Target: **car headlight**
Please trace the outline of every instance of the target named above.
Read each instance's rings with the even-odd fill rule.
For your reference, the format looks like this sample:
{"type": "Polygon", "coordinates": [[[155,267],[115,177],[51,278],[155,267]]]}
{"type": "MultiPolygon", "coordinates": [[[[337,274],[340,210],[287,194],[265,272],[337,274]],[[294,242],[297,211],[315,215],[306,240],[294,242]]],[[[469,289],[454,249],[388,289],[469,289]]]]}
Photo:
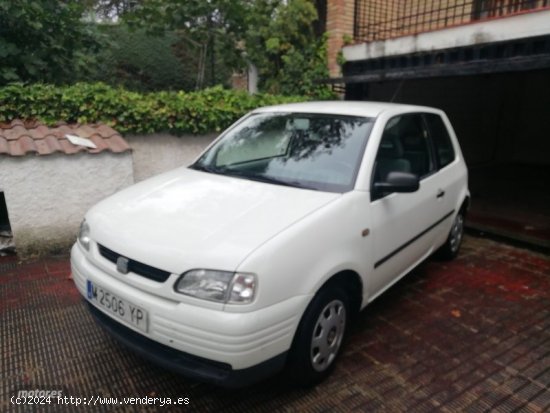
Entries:
{"type": "Polygon", "coordinates": [[[237,304],[246,304],[253,301],[257,284],[256,276],[253,274],[201,269],[185,272],[175,284],[175,291],[187,295],[202,299],[224,303],[237,304]]]}
{"type": "Polygon", "coordinates": [[[78,236],[78,241],[82,247],[83,247],[88,251],[89,251],[90,243],[90,228],[88,224],[87,224],[85,220],[83,220],[80,226],[80,228],[78,236]]]}

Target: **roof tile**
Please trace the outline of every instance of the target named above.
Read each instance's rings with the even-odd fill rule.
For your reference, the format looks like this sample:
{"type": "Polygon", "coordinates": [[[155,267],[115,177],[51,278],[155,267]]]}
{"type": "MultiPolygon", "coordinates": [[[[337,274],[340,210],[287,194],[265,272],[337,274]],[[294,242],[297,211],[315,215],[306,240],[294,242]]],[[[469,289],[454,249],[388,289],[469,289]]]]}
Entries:
{"type": "Polygon", "coordinates": [[[75,128],[72,128],[68,125],[63,125],[56,128],[51,131],[57,136],[60,137],[64,137],[64,135],[69,134],[75,134],[75,128]]]}
{"type": "Polygon", "coordinates": [[[86,138],[89,138],[98,132],[93,128],[86,125],[82,125],[79,129],[79,136],[86,138]]]}
{"type": "Polygon", "coordinates": [[[108,144],[110,147],[112,152],[117,153],[126,152],[124,151],[130,150],[130,148],[127,142],[118,135],[113,135],[111,138],[107,139],[108,144]]]}
{"type": "Polygon", "coordinates": [[[15,156],[22,156],[25,154],[24,153],[21,147],[20,148],[19,140],[11,140],[9,141],[8,142],[8,150],[10,155],[15,156]]]}
{"type": "Polygon", "coordinates": [[[60,147],[61,145],[62,151],[66,154],[74,154],[82,151],[86,151],[87,149],[86,147],[74,145],[67,140],[64,139],[59,141],[60,147]]]}
{"type": "Polygon", "coordinates": [[[110,137],[117,134],[115,130],[108,126],[103,124],[101,124],[97,126],[97,133],[104,137],[110,137]]]}
{"type": "Polygon", "coordinates": [[[22,156],[33,153],[40,155],[47,155],[58,152],[68,155],[83,152],[94,154],[109,151],[115,153],[120,153],[132,150],[127,143],[115,130],[104,124],[92,124],[86,125],[59,123],[54,127],[48,127],[36,121],[24,121],[17,119],[7,123],[0,123],[0,154],[11,156],[22,156]],[[94,149],[72,144],[66,137],[67,133],[91,140],[98,147],[94,149]]]}
{"type": "Polygon", "coordinates": [[[59,152],[63,152],[63,150],[60,144],[60,140],[56,137],[52,135],[47,135],[44,140],[47,144],[49,148],[50,152],[48,153],[59,152]]]}
{"type": "Polygon", "coordinates": [[[15,119],[11,121],[11,124],[10,122],[12,128],[16,126],[17,125],[24,126],[24,122],[22,120],[18,119],[15,119]]]}
{"type": "Polygon", "coordinates": [[[91,151],[96,152],[100,152],[104,150],[109,148],[109,146],[107,142],[109,138],[105,139],[101,137],[101,136],[97,134],[92,135],[87,138],[92,141],[97,147],[97,149],[91,149],[91,151]]]}
{"type": "Polygon", "coordinates": [[[33,139],[38,140],[42,139],[48,134],[50,130],[47,126],[43,125],[39,125],[38,127],[28,129],[28,130],[30,134],[33,139]]]}
{"type": "Polygon", "coordinates": [[[36,147],[35,142],[31,137],[27,135],[23,135],[22,137],[17,140],[19,142],[19,146],[21,147],[23,154],[26,154],[30,152],[38,152],[38,150],[36,147]]]}
{"type": "Polygon", "coordinates": [[[21,136],[28,135],[28,133],[27,129],[22,126],[18,125],[17,125],[3,131],[5,132],[3,133],[4,137],[8,140],[16,140],[20,138],[21,136]]]}
{"type": "Polygon", "coordinates": [[[40,140],[35,140],[35,144],[39,155],[46,155],[52,153],[52,150],[49,145],[45,138],[40,140]]]}

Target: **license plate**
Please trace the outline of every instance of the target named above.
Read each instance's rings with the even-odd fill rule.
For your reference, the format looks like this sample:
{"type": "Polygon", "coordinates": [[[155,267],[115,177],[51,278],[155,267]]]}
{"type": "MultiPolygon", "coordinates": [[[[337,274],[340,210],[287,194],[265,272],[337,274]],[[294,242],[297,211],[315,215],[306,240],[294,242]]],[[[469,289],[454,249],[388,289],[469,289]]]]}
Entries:
{"type": "Polygon", "coordinates": [[[87,280],[87,296],[88,300],[98,307],[104,309],[107,313],[125,321],[131,325],[144,332],[147,332],[147,323],[148,315],[146,310],[110,292],[104,288],[87,280]]]}

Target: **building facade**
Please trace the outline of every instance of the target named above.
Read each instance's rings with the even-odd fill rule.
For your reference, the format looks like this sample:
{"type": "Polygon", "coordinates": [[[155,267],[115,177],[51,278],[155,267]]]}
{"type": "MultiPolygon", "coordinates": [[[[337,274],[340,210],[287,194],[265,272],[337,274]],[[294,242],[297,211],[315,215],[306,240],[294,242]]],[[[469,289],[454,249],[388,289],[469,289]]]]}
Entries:
{"type": "Polygon", "coordinates": [[[331,60],[331,84],[344,85],[345,99],[385,101],[433,106],[443,109],[451,119],[470,169],[474,205],[485,205],[484,210],[473,211],[504,222],[509,227],[517,227],[529,236],[536,233],[550,246],[550,198],[544,186],[550,185],[550,0],[334,0],[328,2],[327,25],[332,41],[330,57],[341,55],[340,68],[331,60]],[[341,39],[345,33],[349,38],[347,44],[341,39]],[[510,207],[499,213],[501,205],[510,207]],[[346,18],[350,13],[354,16],[352,21],[346,18]],[[514,215],[522,217],[513,223],[514,215]],[[491,197],[492,203],[484,204],[491,197]]]}

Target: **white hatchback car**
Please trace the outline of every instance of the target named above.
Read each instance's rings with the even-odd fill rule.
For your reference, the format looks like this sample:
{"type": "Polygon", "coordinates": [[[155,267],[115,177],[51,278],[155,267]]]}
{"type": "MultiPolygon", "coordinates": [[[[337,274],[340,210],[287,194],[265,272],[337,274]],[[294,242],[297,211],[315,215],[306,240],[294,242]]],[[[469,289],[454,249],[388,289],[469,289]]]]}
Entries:
{"type": "Polygon", "coordinates": [[[363,102],[313,102],[261,108],[248,114],[223,133],[190,167],[182,167],[130,187],[97,204],[87,213],[71,255],[73,278],[78,289],[86,299],[94,316],[114,336],[145,357],[165,367],[191,377],[228,386],[243,386],[266,377],[286,366],[297,383],[313,384],[327,376],[341,350],[349,319],[437,249],[449,259],[457,254],[462,237],[464,218],[468,205],[467,169],[451,125],[443,111],[427,107],[363,102]]]}

